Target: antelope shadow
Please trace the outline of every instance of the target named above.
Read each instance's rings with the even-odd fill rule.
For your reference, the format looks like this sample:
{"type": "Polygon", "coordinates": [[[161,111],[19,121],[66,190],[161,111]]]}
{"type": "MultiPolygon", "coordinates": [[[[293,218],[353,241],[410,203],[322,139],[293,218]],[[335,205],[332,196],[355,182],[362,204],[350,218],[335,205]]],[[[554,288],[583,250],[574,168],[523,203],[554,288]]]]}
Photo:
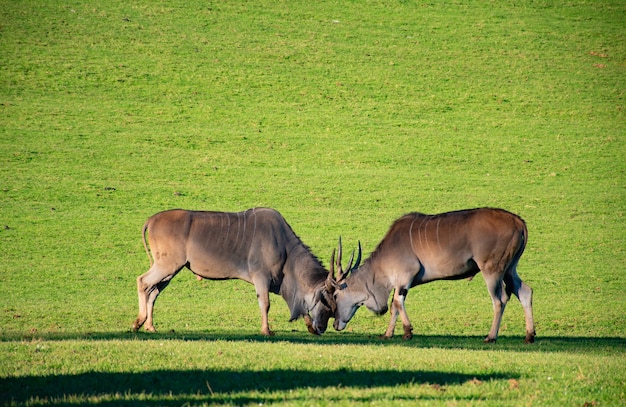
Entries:
{"type": "Polygon", "coordinates": [[[302,331],[278,331],[274,337],[265,337],[255,333],[184,331],[175,331],[153,333],[141,332],[120,331],[118,332],[90,332],[20,333],[0,333],[0,342],[34,341],[43,340],[57,341],[72,340],[98,341],[121,340],[155,341],[166,340],[199,341],[207,342],[218,341],[234,341],[268,343],[283,343],[325,345],[336,345],[403,346],[409,348],[430,348],[484,350],[514,350],[520,352],[581,352],[585,353],[608,350],[626,352],[626,337],[541,336],[537,336],[535,344],[523,344],[523,336],[500,336],[496,343],[484,344],[484,336],[462,335],[423,335],[415,334],[411,340],[403,340],[400,335],[386,340],[374,335],[345,332],[338,333],[330,332],[320,336],[314,336],[302,331]]]}
{"type": "MultiPolygon", "coordinates": [[[[69,397],[78,401],[109,396],[127,395],[133,397],[149,395],[149,399],[157,399],[160,406],[167,403],[179,405],[187,400],[193,404],[199,401],[211,404],[244,404],[250,402],[264,402],[263,393],[314,388],[338,387],[347,388],[391,387],[408,384],[429,384],[433,386],[459,385],[468,382],[519,379],[518,375],[507,372],[498,372],[482,374],[468,374],[419,370],[405,371],[385,370],[381,371],[341,370],[319,372],[293,369],[280,369],[265,371],[256,371],[210,370],[160,370],[126,373],[90,372],[72,375],[26,376],[0,379],[0,400],[3,404],[22,403],[32,399],[65,400],[69,397]],[[258,399],[250,399],[246,392],[262,392],[258,399]]],[[[129,399],[118,402],[104,402],[113,405],[129,403],[129,399]]],[[[145,405],[146,397],[142,397],[141,403],[145,405]]]]}

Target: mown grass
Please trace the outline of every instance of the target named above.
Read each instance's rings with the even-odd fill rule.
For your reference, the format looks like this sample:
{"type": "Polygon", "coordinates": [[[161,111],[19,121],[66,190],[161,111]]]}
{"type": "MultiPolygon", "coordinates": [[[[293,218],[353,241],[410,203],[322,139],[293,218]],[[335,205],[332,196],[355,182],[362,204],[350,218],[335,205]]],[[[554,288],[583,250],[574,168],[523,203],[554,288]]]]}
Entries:
{"type": "MultiPolygon", "coordinates": [[[[431,338],[430,346],[421,337],[414,342],[386,342],[350,336],[321,343],[288,336],[281,339],[233,336],[227,339],[207,340],[199,337],[186,340],[154,337],[147,341],[109,338],[102,340],[41,341],[12,343],[9,361],[21,365],[29,361],[29,369],[3,381],[17,401],[40,398],[40,402],[87,402],[91,399],[101,402],[141,402],[161,404],[200,403],[230,403],[235,404],[284,402],[310,405],[361,402],[379,404],[390,402],[438,401],[443,402],[483,401],[503,405],[532,404],[544,404],[552,400],[567,404],[597,394],[595,401],[602,404],[617,402],[621,396],[621,383],[616,374],[621,370],[621,362],[587,347],[588,340],[544,348],[522,347],[504,339],[504,350],[478,344],[481,338],[455,338],[453,348],[449,338],[431,338]],[[290,358],[267,355],[270,346],[272,355],[290,354],[290,358]],[[66,353],[73,354],[69,362],[66,353]]],[[[608,340],[601,340],[605,346],[616,346],[608,340]]]]}
{"type": "Polygon", "coordinates": [[[134,4],[110,0],[107,4],[0,1],[0,382],[0,403],[7,405],[89,405],[274,404],[619,405],[625,400],[625,313],[623,265],[625,261],[626,157],[624,102],[626,51],[623,35],[624,2],[477,2],[429,3],[181,2],[134,4]],[[236,211],[258,205],[278,208],[302,238],[326,264],[340,233],[347,247],[362,241],[365,253],[371,252],[394,219],[408,211],[436,212],[485,205],[503,207],[521,215],[529,223],[529,243],[518,270],[535,291],[536,345],[523,346],[523,313],[516,299],[507,307],[498,344],[489,347],[481,342],[491,323],[491,304],[482,281],[440,282],[412,289],[406,304],[417,336],[411,342],[378,340],[388,321],[359,310],[346,332],[310,337],[301,321],[289,324],[288,309],[280,297],[272,297],[271,322],[276,338],[259,338],[260,319],[253,288],[242,282],[197,282],[187,271],[176,278],[156,303],[156,335],[128,332],[137,311],[135,277],[149,267],[140,239],[141,225],[150,214],[173,207],[236,211]]]}

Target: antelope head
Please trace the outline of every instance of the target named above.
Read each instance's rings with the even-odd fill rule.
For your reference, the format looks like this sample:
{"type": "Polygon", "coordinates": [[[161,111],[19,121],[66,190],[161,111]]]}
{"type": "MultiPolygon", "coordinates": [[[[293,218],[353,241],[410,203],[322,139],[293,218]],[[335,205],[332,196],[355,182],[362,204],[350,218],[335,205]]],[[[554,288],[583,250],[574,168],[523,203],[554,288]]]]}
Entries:
{"type": "Polygon", "coordinates": [[[347,277],[353,272],[358,269],[361,261],[362,252],[359,240],[358,247],[356,261],[354,261],[354,250],[353,250],[345,270],[342,265],[342,242],[340,236],[339,240],[336,259],[334,249],[331,258],[330,273],[326,285],[328,291],[333,294],[335,313],[334,311],[335,321],[334,326],[336,330],[343,330],[358,308],[360,300],[354,301],[346,283],[347,277]],[[338,274],[335,277],[335,268],[338,274]]]}

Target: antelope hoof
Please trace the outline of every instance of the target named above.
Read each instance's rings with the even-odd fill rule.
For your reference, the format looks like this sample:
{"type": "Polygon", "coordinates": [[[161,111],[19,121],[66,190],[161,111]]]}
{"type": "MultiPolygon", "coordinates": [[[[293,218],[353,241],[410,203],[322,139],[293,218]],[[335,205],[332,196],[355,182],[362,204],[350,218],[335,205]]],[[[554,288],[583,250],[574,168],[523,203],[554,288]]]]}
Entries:
{"type": "Polygon", "coordinates": [[[408,340],[412,339],[413,336],[412,331],[413,328],[411,327],[409,327],[404,329],[404,333],[403,338],[404,340],[408,340]]]}
{"type": "Polygon", "coordinates": [[[392,338],[393,336],[394,335],[389,336],[386,334],[382,334],[384,335],[380,335],[379,338],[381,340],[388,340],[392,338]]]}
{"type": "Polygon", "coordinates": [[[484,343],[496,343],[497,338],[492,338],[488,336],[484,339],[484,343]]]}
{"type": "Polygon", "coordinates": [[[534,332],[532,333],[528,333],[525,338],[524,343],[526,344],[530,344],[534,343],[536,334],[534,332]]]}
{"type": "Polygon", "coordinates": [[[262,331],[261,334],[266,337],[271,337],[275,335],[275,333],[273,331],[269,330],[267,331],[262,331]]]}
{"type": "Polygon", "coordinates": [[[142,321],[142,319],[138,317],[133,323],[131,328],[133,332],[137,332],[144,324],[146,320],[145,317],[142,321]]]}
{"type": "Polygon", "coordinates": [[[321,334],[311,325],[307,325],[307,330],[308,328],[309,333],[319,336],[321,334]]]}

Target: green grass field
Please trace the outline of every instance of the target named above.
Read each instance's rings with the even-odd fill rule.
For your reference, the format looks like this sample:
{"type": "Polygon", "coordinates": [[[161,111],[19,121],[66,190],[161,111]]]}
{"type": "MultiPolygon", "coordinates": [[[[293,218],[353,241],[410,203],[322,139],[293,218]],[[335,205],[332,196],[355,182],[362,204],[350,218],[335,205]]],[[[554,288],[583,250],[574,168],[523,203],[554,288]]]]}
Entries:
{"type": "Polygon", "coordinates": [[[626,313],[624,265],[626,261],[626,4],[622,1],[579,1],[329,2],[158,2],[0,1],[0,404],[20,406],[81,405],[374,405],[609,406],[626,404],[626,313]],[[409,211],[436,212],[482,206],[502,207],[523,216],[529,227],[529,243],[517,270],[534,291],[537,342],[524,346],[523,311],[516,298],[508,304],[497,344],[482,344],[492,319],[491,301],[482,280],[431,283],[410,290],[406,305],[415,330],[412,342],[400,338],[378,341],[389,320],[360,309],[346,330],[312,337],[302,321],[288,323],[289,313],[283,298],[273,296],[269,320],[276,337],[260,337],[260,317],[253,287],[240,281],[196,281],[189,271],[182,272],[156,301],[154,334],[129,332],[137,311],[136,277],[149,267],[139,236],[145,219],[158,211],[174,208],[238,211],[257,205],[278,208],[306,244],[327,264],[340,234],[346,248],[362,242],[365,255],[373,250],[393,220],[409,211]]]}

